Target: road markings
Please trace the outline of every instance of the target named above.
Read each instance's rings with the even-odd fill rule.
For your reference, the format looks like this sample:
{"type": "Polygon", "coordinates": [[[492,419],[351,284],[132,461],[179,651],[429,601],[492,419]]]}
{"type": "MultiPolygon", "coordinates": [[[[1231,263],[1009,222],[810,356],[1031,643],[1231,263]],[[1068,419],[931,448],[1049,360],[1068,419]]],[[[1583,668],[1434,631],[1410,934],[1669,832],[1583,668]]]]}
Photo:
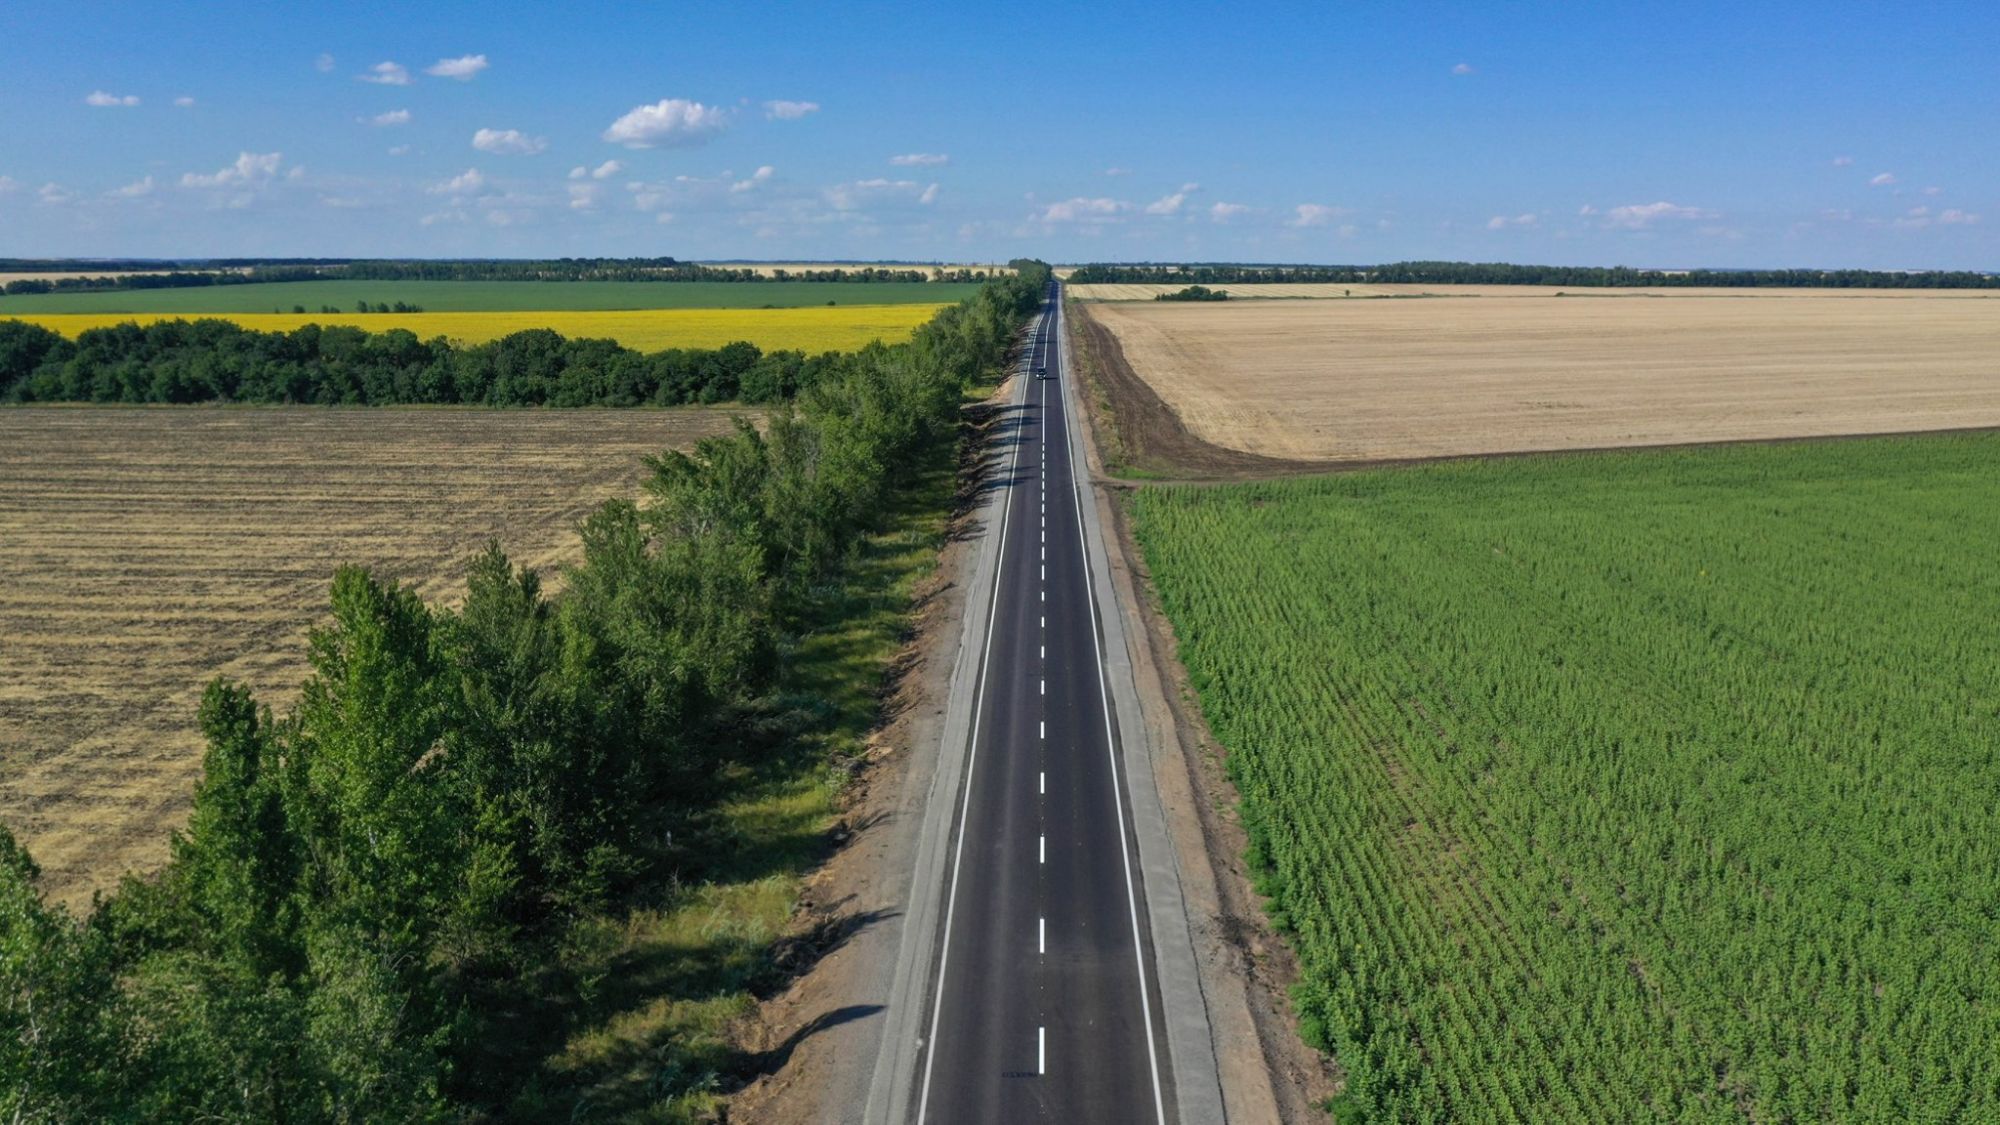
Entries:
{"type": "Polygon", "coordinates": [[[1038,864],[1046,864],[1046,839],[1045,835],[1038,835],[1038,864]]]}
{"type": "Polygon", "coordinates": [[[1038,918],[1038,954],[1046,954],[1046,918],[1038,918]]]}
{"type": "Polygon", "coordinates": [[[1046,738],[1045,721],[1038,721],[1038,737],[1045,740],[1046,738]]]}
{"type": "MultiPolygon", "coordinates": [[[[1086,590],[1091,636],[1100,686],[1100,700],[1104,718],[1107,755],[1111,765],[1113,810],[1120,826],[1119,839],[1128,895],[1128,909],[1131,916],[1135,961],[1137,967],[1157,1120],[1163,1125],[1166,1121],[1156,1045],[1147,990],[1143,948],[1129,848],[1125,831],[1125,808],[1119,797],[1119,771],[1102,648],[1097,629],[1098,614],[1083,521],[1081,486],[1073,480],[1072,487],[1077,493],[1076,518],[1084,562],[1084,585],[1086,590]]],[[[1064,434],[1072,466],[1075,462],[1074,435],[1066,424],[1064,434]]]]}
{"type": "Polygon", "coordinates": [[[1039,694],[1046,696],[1046,680],[1040,680],[1040,690],[1039,694]]]}
{"type": "Polygon", "coordinates": [[[1046,1075],[1046,1042],[1045,1027],[1038,1026],[1037,1033],[1038,1042],[1037,1051],[1038,1059],[1037,1074],[1046,1075]]]}
{"type": "MultiPolygon", "coordinates": [[[[979,729],[988,678],[992,666],[991,656],[1005,570],[1006,551],[1012,504],[1003,501],[997,560],[978,689],[974,701],[973,720],[964,786],[958,817],[958,839],[954,852],[934,998],[917,1118],[922,1123],[927,1109],[929,1088],[936,1055],[935,1044],[940,1026],[957,889],[965,844],[964,829],[970,806],[976,772],[979,729]]],[[[1009,478],[1018,471],[1019,446],[1016,446],[1010,459],[1009,478]]]]}
{"type": "Polygon", "coordinates": [[[1038,773],[1038,792],[1045,795],[1046,791],[1046,775],[1044,770],[1038,773]]]}

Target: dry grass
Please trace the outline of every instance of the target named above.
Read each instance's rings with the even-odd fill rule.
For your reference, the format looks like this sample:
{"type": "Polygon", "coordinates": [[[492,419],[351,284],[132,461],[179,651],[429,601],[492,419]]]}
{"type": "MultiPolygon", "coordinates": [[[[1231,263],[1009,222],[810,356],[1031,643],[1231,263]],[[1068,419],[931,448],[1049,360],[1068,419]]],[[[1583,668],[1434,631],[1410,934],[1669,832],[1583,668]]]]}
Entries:
{"type": "Polygon", "coordinates": [[[73,903],[164,860],[169,832],[182,821],[200,762],[194,709],[205,681],[220,673],[250,684],[276,710],[288,707],[304,674],[304,633],[324,615],[327,582],[339,562],[366,564],[439,600],[458,596],[463,561],[496,536],[518,562],[551,569],[577,550],[574,523],[604,498],[636,493],[641,456],[727,428],[731,411],[556,411],[64,408],[0,409],[0,819],[36,854],[52,897],[73,903]]]}
{"type": "MultiPolygon", "coordinates": [[[[2000,300],[2000,292],[1989,290],[1833,289],[1659,287],[1610,288],[1510,285],[1296,283],[1212,284],[1208,287],[1227,291],[1233,299],[1322,299],[1398,297],[1466,297],[1529,298],[1558,296],[1598,299],[1653,297],[1799,298],[1820,299],[1847,298],[2000,300]]],[[[1073,299],[1089,301],[1152,301],[1157,295],[1186,289],[1187,284],[1143,284],[1086,284],[1069,286],[1066,291],[1073,299]]]]}
{"type": "Polygon", "coordinates": [[[1511,295],[1504,299],[1092,304],[1084,308],[1115,334],[1129,362],[1195,436],[1220,446],[1279,458],[1335,462],[1448,455],[1921,430],[2000,425],[2000,301],[1940,293],[1867,299],[1858,294],[1756,295],[1583,298],[1511,295]]]}

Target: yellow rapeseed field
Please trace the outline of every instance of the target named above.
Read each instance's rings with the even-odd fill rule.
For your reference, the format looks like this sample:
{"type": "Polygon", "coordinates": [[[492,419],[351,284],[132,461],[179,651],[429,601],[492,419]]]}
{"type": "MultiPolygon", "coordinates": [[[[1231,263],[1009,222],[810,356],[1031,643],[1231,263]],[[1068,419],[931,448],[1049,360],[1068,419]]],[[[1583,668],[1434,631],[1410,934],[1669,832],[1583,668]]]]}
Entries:
{"type": "MultiPolygon", "coordinates": [[[[905,340],[942,306],[938,304],[893,304],[769,309],[677,309],[605,311],[508,311],[360,314],[213,314],[252,330],[289,331],[308,324],[351,325],[379,332],[402,327],[425,339],[440,336],[467,343],[481,343],[526,329],[549,328],[571,337],[613,339],[630,348],[647,352],[679,347],[714,347],[744,339],[765,350],[852,351],[878,339],[890,344],[905,340]]],[[[73,339],[85,330],[129,322],[149,323],[192,316],[173,314],[38,314],[14,318],[47,327],[73,339]]]]}

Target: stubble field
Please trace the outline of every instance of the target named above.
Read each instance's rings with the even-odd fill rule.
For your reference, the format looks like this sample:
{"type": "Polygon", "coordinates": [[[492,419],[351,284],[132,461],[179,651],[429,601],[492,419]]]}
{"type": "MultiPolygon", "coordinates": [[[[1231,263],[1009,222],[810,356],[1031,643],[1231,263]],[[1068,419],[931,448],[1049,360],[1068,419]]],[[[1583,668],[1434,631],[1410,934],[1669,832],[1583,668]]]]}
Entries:
{"type": "Polygon", "coordinates": [[[1125,360],[1195,437],[1217,446],[1292,461],[1332,463],[1476,454],[2000,426],[2000,301],[1947,293],[1863,294],[1790,291],[1749,295],[1692,290],[1653,296],[1474,296],[1461,299],[1260,301],[1236,303],[1092,303],[1078,306],[1114,336],[1125,360]]]}
{"type": "Polygon", "coordinates": [[[551,569],[576,552],[575,523],[604,498],[635,494],[644,456],[722,431],[737,412],[723,410],[508,412],[429,410],[19,408],[0,410],[0,818],[41,862],[50,896],[77,904],[124,872],[154,867],[165,859],[169,831],[183,818],[201,755],[194,710],[204,683],[218,673],[248,683],[278,712],[288,706],[304,673],[304,634],[324,613],[328,580],[339,563],[366,564],[439,600],[458,596],[462,563],[496,537],[518,563],[551,569]]]}

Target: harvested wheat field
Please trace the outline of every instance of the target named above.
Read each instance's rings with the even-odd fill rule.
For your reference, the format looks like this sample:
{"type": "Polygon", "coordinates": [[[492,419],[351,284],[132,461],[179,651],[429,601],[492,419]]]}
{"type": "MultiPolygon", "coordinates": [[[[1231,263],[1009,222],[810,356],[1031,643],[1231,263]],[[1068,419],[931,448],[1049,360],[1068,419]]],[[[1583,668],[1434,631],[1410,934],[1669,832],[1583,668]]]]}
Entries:
{"type": "MultiPolygon", "coordinates": [[[[1963,299],[2000,301],[2000,291],[1976,289],[1951,290],[1790,288],[1778,287],[1594,287],[1480,284],[1346,283],[1309,282],[1297,283],[1239,283],[1209,282],[1206,287],[1225,291],[1238,300],[1409,297],[1461,297],[1528,298],[1557,296],[1596,299],[1659,297],[1861,299],[1963,299]]],[[[1189,283],[1100,283],[1067,286],[1066,293],[1074,299],[1089,301],[1145,301],[1186,288],[1189,283]]]]}
{"type": "Polygon", "coordinates": [[[129,870],[150,869],[165,860],[169,833],[184,817],[201,758],[194,713],[205,681],[219,673],[247,683],[279,713],[289,706],[305,673],[305,633],[323,615],[332,569],[349,561],[416,585],[428,599],[455,598],[464,561],[496,537],[518,562],[551,569],[577,551],[576,522],[602,499],[637,493],[642,457],[728,428],[733,412],[716,410],[528,411],[57,407],[0,409],[0,818],[41,862],[49,895],[76,905],[129,870]]]}
{"type": "Polygon", "coordinates": [[[1079,308],[1116,338],[1099,349],[1118,353],[1196,439],[1227,449],[1293,461],[1332,463],[1474,454],[2000,426],[2000,301],[1941,295],[1870,298],[1795,292],[1789,296],[1534,297],[1402,300],[1091,304],[1079,308]]]}

